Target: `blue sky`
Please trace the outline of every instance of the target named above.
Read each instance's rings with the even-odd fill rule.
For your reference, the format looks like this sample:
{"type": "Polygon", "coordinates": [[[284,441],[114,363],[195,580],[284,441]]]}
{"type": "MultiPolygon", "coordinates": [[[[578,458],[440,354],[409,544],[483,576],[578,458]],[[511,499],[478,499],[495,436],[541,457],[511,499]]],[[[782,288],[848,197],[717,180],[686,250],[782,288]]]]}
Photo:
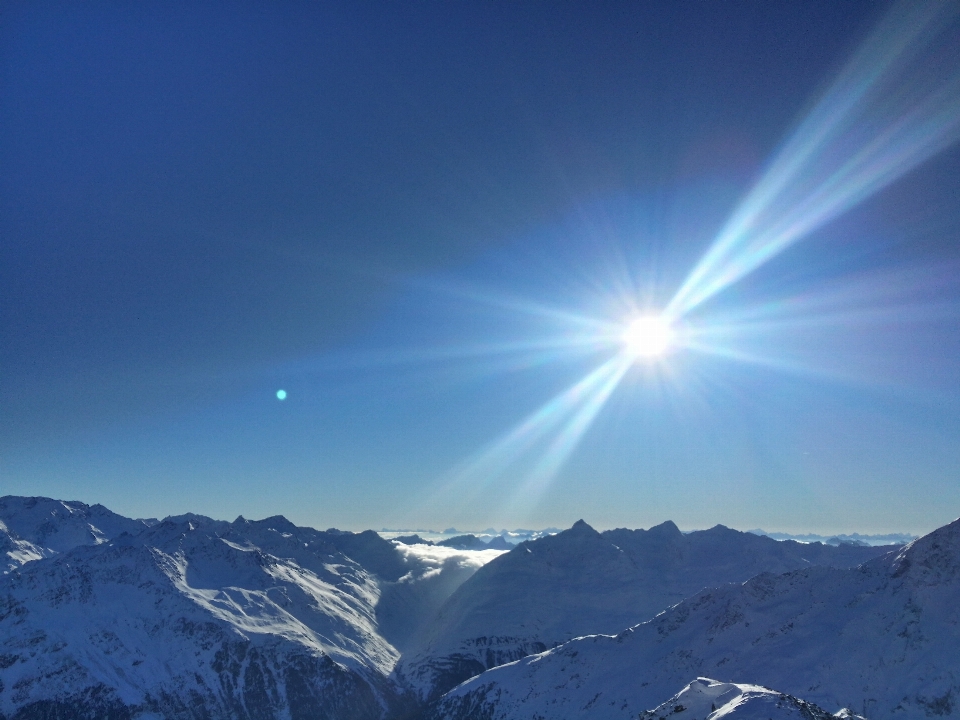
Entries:
{"type": "Polygon", "coordinates": [[[62,4],[12,1],[0,23],[0,492],[99,502],[130,516],[157,516],[192,511],[223,518],[277,515],[320,528],[566,526],[581,517],[597,527],[645,527],[671,518],[684,528],[727,526],[799,532],[925,532],[960,515],[960,154],[957,150],[957,19],[882,3],[216,3],[62,4]],[[662,359],[625,365],[618,377],[594,373],[621,352],[617,329],[636,315],[676,306],[681,341],[662,359]]]}

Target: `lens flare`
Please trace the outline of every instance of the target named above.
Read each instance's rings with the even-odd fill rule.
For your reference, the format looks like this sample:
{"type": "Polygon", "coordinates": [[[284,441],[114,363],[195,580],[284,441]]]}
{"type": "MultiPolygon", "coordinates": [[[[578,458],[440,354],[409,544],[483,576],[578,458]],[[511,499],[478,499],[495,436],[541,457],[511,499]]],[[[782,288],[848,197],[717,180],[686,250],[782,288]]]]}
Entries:
{"type": "MultiPolygon", "coordinates": [[[[504,473],[523,456],[534,451],[536,445],[573,418],[579,417],[584,408],[595,404],[598,397],[606,398],[623,375],[619,356],[602,364],[576,383],[554,397],[532,413],[497,441],[464,464],[456,471],[456,479],[473,483],[492,479],[504,473]]],[[[569,429],[559,435],[571,436],[569,429]]]]}
{"type": "Polygon", "coordinates": [[[532,470],[513,492],[510,503],[515,507],[520,507],[537,501],[559,472],[569,457],[574,451],[587,431],[630,367],[632,359],[627,356],[619,355],[601,367],[606,370],[604,378],[592,391],[579,408],[555,436],[532,470]]]}
{"type": "Polygon", "coordinates": [[[679,318],[828,222],[839,216],[960,139],[960,58],[957,53],[959,3],[918,1],[897,3],[780,150],[666,308],[679,318]]]}

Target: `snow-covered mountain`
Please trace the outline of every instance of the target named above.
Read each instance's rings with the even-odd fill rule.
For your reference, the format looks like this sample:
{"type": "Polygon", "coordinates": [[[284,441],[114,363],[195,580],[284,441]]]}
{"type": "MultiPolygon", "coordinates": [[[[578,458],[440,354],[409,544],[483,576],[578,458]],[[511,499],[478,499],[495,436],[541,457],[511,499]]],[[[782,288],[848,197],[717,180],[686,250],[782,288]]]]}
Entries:
{"type": "Polygon", "coordinates": [[[391,641],[423,625],[458,584],[501,551],[400,546],[371,531],[356,533],[299,527],[280,516],[252,522],[241,517],[231,523],[190,513],[154,523],[126,519],[100,506],[38,498],[0,498],[0,548],[6,551],[6,571],[0,578],[0,719],[99,717],[295,718],[300,717],[374,718],[408,713],[412,708],[388,677],[400,654],[391,641]]]}
{"type": "Polygon", "coordinates": [[[98,545],[125,532],[135,534],[147,528],[146,522],[123,517],[100,505],[89,506],[76,500],[68,502],[39,497],[0,496],[0,571],[8,571],[27,562],[69,550],[80,545],[98,545]]]}
{"type": "MultiPolygon", "coordinates": [[[[779,542],[721,527],[684,535],[671,522],[646,530],[597,532],[581,521],[565,532],[521,544],[511,551],[390,542],[374,532],[355,533],[298,527],[282,517],[227,522],[190,514],[150,522],[126,519],[100,506],[38,498],[0,498],[0,549],[5,553],[0,585],[0,720],[94,718],[418,718],[440,692],[486,668],[524,658],[486,673],[447,694],[433,709],[446,718],[569,717],[637,717],[700,674],[740,683],[764,683],[833,710],[843,705],[885,712],[899,703],[905,717],[956,712],[958,670],[948,648],[957,643],[957,550],[946,529],[858,569],[842,569],[872,558],[886,549],[779,542]],[[586,633],[618,632],[709,586],[749,579],[746,583],[703,592],[628,632],[579,639],[533,657],[524,657],[586,633]]],[[[802,700],[742,685],[711,714],[743,720],[789,717],[824,720],[830,717],[802,700]]],[[[692,694],[709,695],[717,682],[703,680],[686,687],[672,707],[693,708],[692,694]]],[[[673,712],[670,720],[707,720],[699,713],[673,712]]]]}
{"type": "Polygon", "coordinates": [[[783,542],[718,526],[709,530],[684,534],[670,521],[647,530],[615,530],[599,533],[581,520],[568,530],[527,543],[487,564],[460,586],[440,610],[419,643],[404,655],[395,676],[425,701],[432,700],[464,680],[491,668],[544,650],[578,636],[595,633],[614,633],[649,618],[706,587],[747,580],[760,572],[780,573],[816,565],[851,567],[892,549],[783,542]]]}
{"type": "Polygon", "coordinates": [[[705,590],[652,619],[615,636],[598,635],[576,639],[554,649],[490,670],[450,691],[440,702],[435,716],[446,720],[485,719],[634,718],[662,701],[665,694],[696,676],[708,675],[726,682],[750,682],[776,688],[826,708],[850,707],[871,718],[960,717],[960,519],[900,549],[855,568],[812,567],[779,575],[764,573],[744,583],[705,590]]]}
{"type": "Polygon", "coordinates": [[[80,546],[46,560],[31,562],[0,580],[0,712],[9,718],[159,715],[163,717],[317,717],[379,718],[397,699],[386,679],[398,654],[377,632],[374,609],[380,592],[372,574],[319,537],[304,538],[270,522],[253,523],[240,519],[219,535],[209,527],[166,521],[135,536],[127,534],[96,546],[80,546]]]}

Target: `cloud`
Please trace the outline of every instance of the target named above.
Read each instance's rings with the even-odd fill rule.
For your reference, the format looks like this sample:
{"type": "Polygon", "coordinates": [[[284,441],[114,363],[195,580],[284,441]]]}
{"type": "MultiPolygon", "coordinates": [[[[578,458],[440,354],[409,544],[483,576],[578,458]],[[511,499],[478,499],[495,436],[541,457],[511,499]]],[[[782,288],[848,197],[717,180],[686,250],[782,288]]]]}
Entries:
{"type": "Polygon", "coordinates": [[[401,543],[394,543],[410,569],[407,575],[402,578],[400,582],[411,582],[424,579],[438,575],[442,572],[453,570],[469,570],[474,571],[508,551],[492,549],[478,550],[466,550],[441,546],[421,544],[408,545],[401,543]]]}

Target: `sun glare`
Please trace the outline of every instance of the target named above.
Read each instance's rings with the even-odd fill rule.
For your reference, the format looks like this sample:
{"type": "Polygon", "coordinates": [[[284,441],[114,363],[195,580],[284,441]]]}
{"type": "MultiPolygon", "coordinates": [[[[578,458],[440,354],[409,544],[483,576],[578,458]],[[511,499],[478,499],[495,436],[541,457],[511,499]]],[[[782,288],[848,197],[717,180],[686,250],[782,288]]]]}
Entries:
{"type": "Polygon", "coordinates": [[[637,358],[654,359],[663,355],[669,350],[673,340],[674,334],[670,324],[664,317],[657,315],[649,315],[637,318],[629,323],[622,334],[621,339],[626,350],[633,356],[637,358]]]}
{"type": "MultiPolygon", "coordinates": [[[[667,286],[644,286],[641,279],[662,277],[638,266],[617,268],[610,287],[603,278],[590,278],[602,292],[590,305],[607,309],[597,318],[533,301],[465,290],[462,296],[503,310],[545,320],[549,328],[563,327],[555,340],[485,345],[464,349],[464,354],[519,354],[502,367],[540,367],[545,363],[595,351],[614,355],[544,403],[458,469],[448,487],[455,494],[525,470],[507,503],[511,508],[530,507],[549,486],[621,382],[634,367],[636,380],[654,386],[681,378],[684,369],[666,361],[693,352],[789,371],[832,374],[836,372],[805,366],[792,341],[782,355],[774,334],[784,332],[794,339],[797,327],[825,326],[830,336],[862,308],[866,318],[896,310],[892,303],[869,307],[883,297],[872,279],[864,282],[862,294],[846,277],[841,292],[761,300],[739,307],[734,297],[719,308],[706,303],[780,254],[938,153],[960,141],[960,65],[955,58],[958,5],[931,0],[898,0],[766,165],[766,169],[715,234],[711,243],[666,304],[647,308],[648,298],[666,299],[667,286]],[[770,349],[764,346],[763,333],[770,333],[770,349]]],[[[906,275],[902,283],[886,283],[881,292],[912,292],[906,275]]],[[[904,314],[918,312],[904,301],[904,314]]]]}

